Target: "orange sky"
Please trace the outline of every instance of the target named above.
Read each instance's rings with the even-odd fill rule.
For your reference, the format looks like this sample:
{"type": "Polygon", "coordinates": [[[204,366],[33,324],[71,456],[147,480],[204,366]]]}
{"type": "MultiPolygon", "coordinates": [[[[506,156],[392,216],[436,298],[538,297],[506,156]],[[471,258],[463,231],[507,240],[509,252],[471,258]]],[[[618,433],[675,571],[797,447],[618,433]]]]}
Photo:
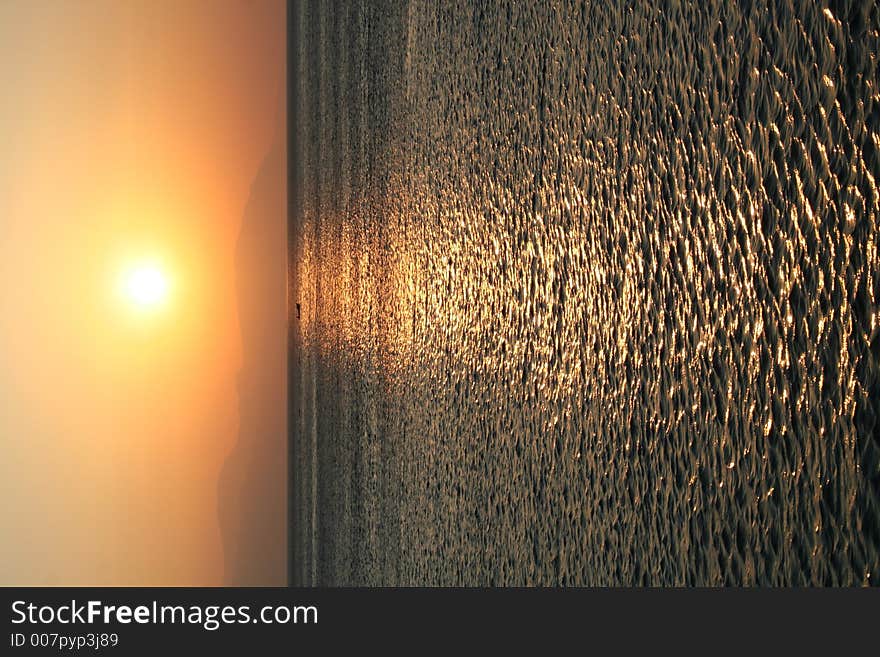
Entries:
{"type": "Polygon", "coordinates": [[[234,252],[250,187],[263,159],[275,141],[284,139],[284,0],[90,0],[0,2],[0,80],[4,87],[0,113],[0,432],[0,537],[0,584],[220,584],[223,577],[223,558],[217,521],[217,475],[236,438],[238,419],[236,376],[241,366],[241,346],[235,294],[234,252]],[[140,314],[118,297],[119,272],[142,258],[163,263],[172,285],[167,307],[140,314]]]}

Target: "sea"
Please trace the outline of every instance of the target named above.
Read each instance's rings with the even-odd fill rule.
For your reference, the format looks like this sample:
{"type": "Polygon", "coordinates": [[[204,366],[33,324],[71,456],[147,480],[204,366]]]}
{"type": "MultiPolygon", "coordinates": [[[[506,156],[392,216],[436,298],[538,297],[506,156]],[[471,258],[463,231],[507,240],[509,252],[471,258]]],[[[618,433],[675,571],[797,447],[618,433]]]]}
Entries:
{"type": "Polygon", "coordinates": [[[292,3],[289,20],[290,142],[289,298],[290,564],[292,583],[321,585],[656,586],[875,586],[880,580],[880,190],[880,6],[873,1],[609,1],[303,0],[292,3]]]}

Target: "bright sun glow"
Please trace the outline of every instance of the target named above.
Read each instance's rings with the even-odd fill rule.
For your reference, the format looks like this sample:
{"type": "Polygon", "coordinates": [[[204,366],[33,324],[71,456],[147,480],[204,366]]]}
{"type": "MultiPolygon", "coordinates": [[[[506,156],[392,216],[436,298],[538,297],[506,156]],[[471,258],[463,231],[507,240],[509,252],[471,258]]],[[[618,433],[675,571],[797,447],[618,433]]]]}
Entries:
{"type": "Polygon", "coordinates": [[[123,276],[123,290],[127,299],[139,308],[152,308],[163,304],[168,297],[168,280],[163,271],[154,265],[141,265],[128,270],[123,276]]]}

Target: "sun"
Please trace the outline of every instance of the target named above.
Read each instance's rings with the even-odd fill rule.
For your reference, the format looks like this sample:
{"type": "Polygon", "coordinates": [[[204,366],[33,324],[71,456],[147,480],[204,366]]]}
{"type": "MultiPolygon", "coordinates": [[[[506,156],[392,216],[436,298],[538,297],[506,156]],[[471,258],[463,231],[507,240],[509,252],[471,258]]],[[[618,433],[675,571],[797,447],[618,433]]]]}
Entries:
{"type": "Polygon", "coordinates": [[[159,307],[167,301],[169,290],[169,282],[165,273],[159,266],[147,263],[134,266],[124,272],[122,279],[122,290],[125,297],[131,304],[140,309],[147,309],[159,307]]]}

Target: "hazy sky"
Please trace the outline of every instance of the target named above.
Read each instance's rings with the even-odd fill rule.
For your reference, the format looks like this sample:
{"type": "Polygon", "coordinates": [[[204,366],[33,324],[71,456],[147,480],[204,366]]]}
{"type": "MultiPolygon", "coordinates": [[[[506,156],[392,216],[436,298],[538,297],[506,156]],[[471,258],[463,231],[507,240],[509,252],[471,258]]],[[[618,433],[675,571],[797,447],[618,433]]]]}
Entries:
{"type": "MultiPolygon", "coordinates": [[[[284,0],[54,0],[7,0],[0,3],[0,225],[0,533],[0,584],[220,584],[223,576],[223,556],[217,518],[217,474],[237,439],[239,416],[236,378],[243,362],[235,289],[235,249],[251,185],[274,141],[283,140],[284,0]],[[167,275],[169,295],[164,307],[137,309],[120,294],[119,281],[125,269],[142,262],[154,263],[167,275]]],[[[283,258],[282,245],[266,258],[283,258]]]]}

